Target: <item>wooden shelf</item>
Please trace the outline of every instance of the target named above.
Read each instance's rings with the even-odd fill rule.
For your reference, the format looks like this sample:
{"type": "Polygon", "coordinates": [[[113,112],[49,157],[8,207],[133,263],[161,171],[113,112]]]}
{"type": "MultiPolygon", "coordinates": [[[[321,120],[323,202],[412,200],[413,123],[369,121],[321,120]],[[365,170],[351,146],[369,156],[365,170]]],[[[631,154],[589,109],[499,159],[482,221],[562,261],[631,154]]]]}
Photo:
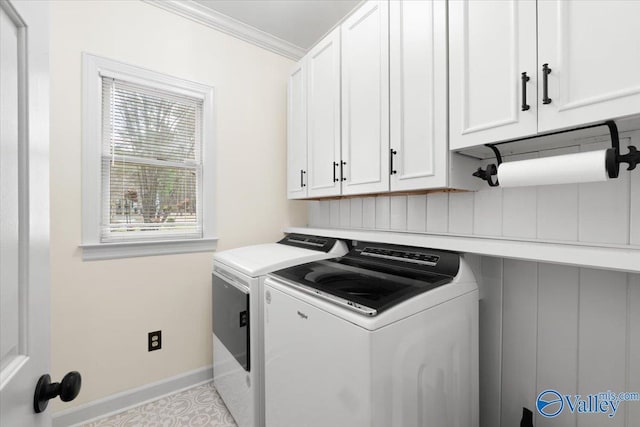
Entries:
{"type": "Polygon", "coordinates": [[[290,233],[299,233],[338,238],[348,240],[375,241],[384,243],[426,247],[489,256],[577,266],[584,267],[615,270],[636,273],[640,273],[640,249],[631,247],[597,246],[571,242],[571,243],[512,240],[501,238],[493,238],[429,234],[408,232],[344,229],[330,229],[307,227],[286,227],[283,232],[290,233]]]}

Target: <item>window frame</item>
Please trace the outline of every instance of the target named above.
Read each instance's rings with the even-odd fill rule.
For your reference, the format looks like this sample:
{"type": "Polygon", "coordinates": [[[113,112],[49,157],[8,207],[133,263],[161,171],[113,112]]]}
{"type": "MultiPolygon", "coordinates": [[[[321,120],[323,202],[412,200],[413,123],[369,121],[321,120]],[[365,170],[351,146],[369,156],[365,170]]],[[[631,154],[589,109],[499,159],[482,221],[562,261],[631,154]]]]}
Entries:
{"type": "Polygon", "coordinates": [[[128,64],[83,52],[82,57],[83,70],[82,83],[82,239],[81,245],[83,260],[109,259],[209,251],[215,250],[217,241],[215,226],[215,175],[216,157],[214,103],[214,87],[182,79],[128,64]],[[114,78],[161,90],[202,99],[202,176],[201,181],[202,237],[170,239],[165,235],[143,240],[136,238],[129,240],[110,242],[101,242],[101,222],[103,198],[102,167],[102,77],[114,78]]]}

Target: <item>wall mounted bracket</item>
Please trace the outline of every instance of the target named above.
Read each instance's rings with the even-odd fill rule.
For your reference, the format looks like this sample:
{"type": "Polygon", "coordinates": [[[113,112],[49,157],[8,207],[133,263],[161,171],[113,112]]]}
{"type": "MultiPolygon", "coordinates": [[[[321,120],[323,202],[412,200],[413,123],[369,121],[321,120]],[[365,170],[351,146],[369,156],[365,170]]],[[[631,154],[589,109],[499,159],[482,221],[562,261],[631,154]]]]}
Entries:
{"type": "Polygon", "coordinates": [[[497,147],[493,144],[486,144],[487,147],[491,149],[494,153],[496,158],[497,164],[491,164],[487,165],[486,169],[479,168],[472,175],[481,179],[488,182],[489,186],[494,187],[499,186],[497,175],[498,166],[502,163],[502,157],[500,152],[497,147]],[[493,176],[497,176],[494,181],[493,176]]]}
{"type": "MultiPolygon", "coordinates": [[[[605,167],[609,178],[616,178],[619,176],[620,164],[624,163],[628,164],[627,170],[634,170],[640,162],[640,153],[635,146],[628,146],[629,152],[624,155],[620,154],[620,146],[618,129],[614,121],[607,121],[602,123],[564,130],[550,133],[542,136],[550,136],[602,126],[608,127],[611,140],[611,148],[606,150],[605,167]]],[[[514,140],[484,145],[493,151],[495,155],[497,164],[489,164],[485,169],[479,168],[472,175],[487,182],[492,187],[499,186],[497,175],[498,168],[502,161],[502,156],[497,146],[503,144],[512,143],[539,138],[540,134],[535,136],[527,137],[514,140]]]]}

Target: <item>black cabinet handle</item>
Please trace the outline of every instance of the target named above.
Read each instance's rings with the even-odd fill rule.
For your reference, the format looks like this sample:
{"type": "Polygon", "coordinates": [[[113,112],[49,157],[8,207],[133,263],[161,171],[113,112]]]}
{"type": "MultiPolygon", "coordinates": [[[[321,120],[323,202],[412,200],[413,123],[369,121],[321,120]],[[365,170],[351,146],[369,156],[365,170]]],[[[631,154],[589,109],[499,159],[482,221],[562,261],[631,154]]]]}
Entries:
{"type": "Polygon", "coordinates": [[[522,104],[521,109],[522,111],[526,111],[530,109],[530,107],[527,103],[526,99],[527,97],[526,84],[530,79],[530,77],[528,77],[526,72],[522,72],[521,74],[522,88],[522,104]]]}
{"type": "Polygon", "coordinates": [[[391,148],[390,151],[390,174],[392,175],[398,173],[396,172],[398,171],[394,170],[393,165],[394,155],[398,154],[397,153],[397,151],[391,148]]]}
{"type": "Polygon", "coordinates": [[[333,162],[333,180],[334,182],[338,182],[339,180],[336,176],[336,169],[339,165],[339,163],[335,162],[333,162]]]}
{"type": "Polygon", "coordinates": [[[542,99],[543,104],[550,104],[552,101],[552,99],[548,97],[548,76],[552,71],[553,70],[549,68],[547,63],[546,63],[542,65],[543,79],[543,101],[542,99]]]}
{"type": "Polygon", "coordinates": [[[303,170],[300,170],[300,179],[301,187],[305,187],[307,185],[304,182],[304,174],[306,174],[307,173],[303,170]]]}
{"type": "Polygon", "coordinates": [[[344,176],[344,165],[348,164],[344,161],[341,161],[340,164],[340,171],[341,181],[345,181],[347,180],[344,176]]]}

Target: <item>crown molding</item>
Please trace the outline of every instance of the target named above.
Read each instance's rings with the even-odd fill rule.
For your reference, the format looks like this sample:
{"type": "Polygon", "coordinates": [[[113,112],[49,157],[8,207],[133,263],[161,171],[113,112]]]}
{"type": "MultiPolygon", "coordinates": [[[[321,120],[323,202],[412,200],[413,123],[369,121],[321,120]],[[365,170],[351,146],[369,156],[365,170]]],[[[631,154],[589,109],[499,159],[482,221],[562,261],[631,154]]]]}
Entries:
{"type": "Polygon", "coordinates": [[[144,2],[174,13],[201,24],[225,33],[262,48],[296,61],[303,57],[306,52],[306,50],[298,46],[223,14],[208,8],[191,0],[141,0],[144,2]]]}

